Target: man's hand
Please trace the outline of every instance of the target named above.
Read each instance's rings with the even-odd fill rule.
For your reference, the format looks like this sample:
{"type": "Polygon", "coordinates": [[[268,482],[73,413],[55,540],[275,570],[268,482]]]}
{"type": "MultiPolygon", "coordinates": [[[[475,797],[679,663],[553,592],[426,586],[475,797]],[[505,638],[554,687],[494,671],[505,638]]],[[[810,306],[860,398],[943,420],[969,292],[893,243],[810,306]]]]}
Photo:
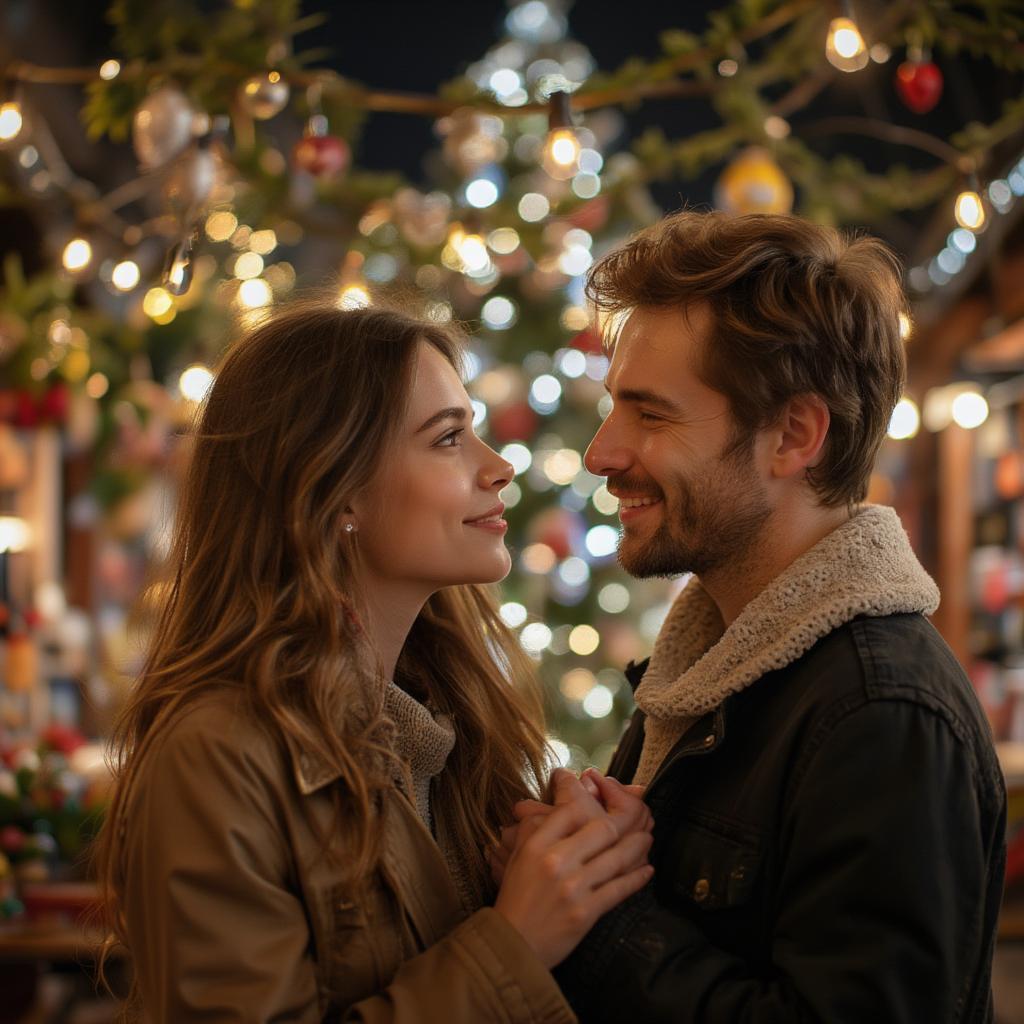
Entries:
{"type": "MultiPolygon", "coordinates": [[[[645,787],[637,785],[624,785],[613,779],[604,776],[595,768],[585,770],[579,781],[579,786],[602,805],[614,823],[620,838],[632,832],[652,832],[654,821],[649,808],[642,800],[645,787]]],[[[553,804],[534,800],[522,800],[512,808],[518,822],[500,829],[500,844],[488,855],[494,882],[500,886],[511,854],[524,827],[536,828],[544,817],[554,811],[560,795],[563,801],[569,799],[573,791],[567,787],[560,792],[556,786],[561,776],[572,774],[563,769],[558,769],[553,773],[550,790],[555,795],[553,804]]],[[[595,815],[597,809],[591,808],[591,815],[595,815]]]]}
{"type": "MultiPolygon", "coordinates": [[[[553,778],[554,805],[520,819],[512,849],[504,864],[502,882],[494,908],[516,928],[546,966],[553,967],[568,955],[600,916],[644,886],[654,871],[645,861],[653,838],[645,828],[620,832],[626,817],[615,820],[569,771],[557,771],[553,778]]],[[[607,789],[610,797],[621,803],[623,795],[635,802],[635,796],[607,789]]]]}

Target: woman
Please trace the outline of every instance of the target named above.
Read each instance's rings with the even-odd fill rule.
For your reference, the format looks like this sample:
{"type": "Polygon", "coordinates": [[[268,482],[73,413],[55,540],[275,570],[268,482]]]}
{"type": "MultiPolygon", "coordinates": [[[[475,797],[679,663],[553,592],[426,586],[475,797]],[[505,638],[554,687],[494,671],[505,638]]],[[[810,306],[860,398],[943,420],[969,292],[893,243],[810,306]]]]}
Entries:
{"type": "Polygon", "coordinates": [[[577,800],[539,819],[519,837],[495,897],[487,859],[517,802],[534,794],[544,770],[543,733],[529,666],[483,585],[504,578],[510,566],[499,494],[513,470],[474,434],[469,401],[458,374],[459,344],[441,328],[392,312],[303,305],[273,317],[228,351],[203,410],[182,492],[161,612],[146,664],[114,738],[120,780],[99,850],[113,934],[128,946],[135,966],[131,1010],[146,1021],[568,1021],[574,1019],[547,970],[569,952],[597,917],[647,881],[649,834],[627,815],[612,817],[577,800]]]}

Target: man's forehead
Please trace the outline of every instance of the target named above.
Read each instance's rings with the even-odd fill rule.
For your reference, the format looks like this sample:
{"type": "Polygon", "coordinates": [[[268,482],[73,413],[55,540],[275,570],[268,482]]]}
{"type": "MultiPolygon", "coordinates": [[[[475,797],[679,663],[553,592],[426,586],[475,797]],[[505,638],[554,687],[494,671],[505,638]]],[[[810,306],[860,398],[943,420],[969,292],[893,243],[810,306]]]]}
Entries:
{"type": "Polygon", "coordinates": [[[668,376],[677,380],[692,370],[692,348],[698,341],[704,326],[703,316],[696,310],[639,308],[632,311],[624,322],[613,351],[608,377],[608,385],[628,386],[626,380],[637,377],[649,383],[652,378],[668,376]]]}

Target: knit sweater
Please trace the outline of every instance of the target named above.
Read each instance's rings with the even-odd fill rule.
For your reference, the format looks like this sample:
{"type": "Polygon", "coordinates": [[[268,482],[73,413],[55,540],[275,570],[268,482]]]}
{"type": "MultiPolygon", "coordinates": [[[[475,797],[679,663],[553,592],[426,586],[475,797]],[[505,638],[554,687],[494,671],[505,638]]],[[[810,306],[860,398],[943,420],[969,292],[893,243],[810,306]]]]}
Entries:
{"type": "Polygon", "coordinates": [[[646,784],[684,732],[698,719],[769,672],[786,667],[808,651],[818,640],[859,615],[878,616],[915,612],[930,614],[939,606],[939,592],[916,558],[900,521],[893,509],[868,504],[793,562],[748,603],[727,629],[716,605],[697,579],[692,579],[674,603],[660,631],[649,664],[636,693],[636,704],[646,715],[644,744],[634,782],[646,784]]]}
{"type": "Polygon", "coordinates": [[[395,750],[408,768],[408,779],[403,772],[397,773],[394,781],[404,792],[411,781],[410,796],[420,817],[437,842],[465,911],[470,914],[482,905],[481,897],[471,879],[464,856],[448,829],[444,827],[444,814],[437,815],[432,799],[432,783],[444,769],[455,742],[455,730],[449,717],[422,704],[392,682],[384,690],[384,712],[395,725],[395,750]]]}

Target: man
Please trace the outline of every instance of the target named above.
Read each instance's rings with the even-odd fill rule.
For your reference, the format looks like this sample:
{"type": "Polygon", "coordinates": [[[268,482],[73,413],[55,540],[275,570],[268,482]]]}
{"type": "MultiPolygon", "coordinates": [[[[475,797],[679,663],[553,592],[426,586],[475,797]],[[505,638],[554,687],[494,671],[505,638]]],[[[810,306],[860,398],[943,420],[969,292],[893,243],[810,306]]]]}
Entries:
{"type": "Polygon", "coordinates": [[[637,577],[695,573],[670,610],[649,661],[630,671],[638,708],[608,771],[621,782],[643,785],[654,820],[653,883],[604,917],[557,973],[583,1022],[964,1022],[991,1021],[990,969],[1004,864],[1005,791],[986,722],[960,665],[925,617],[938,606],[938,591],[916,559],[893,510],[863,504],[873,464],[906,373],[897,319],[904,308],[897,261],[882,244],[867,237],[845,242],[836,231],[792,218],[683,212],[646,230],[594,266],[588,292],[610,321],[624,323],[612,344],[607,386],[614,404],[585,457],[620,501],[622,566],[637,577]]]}

